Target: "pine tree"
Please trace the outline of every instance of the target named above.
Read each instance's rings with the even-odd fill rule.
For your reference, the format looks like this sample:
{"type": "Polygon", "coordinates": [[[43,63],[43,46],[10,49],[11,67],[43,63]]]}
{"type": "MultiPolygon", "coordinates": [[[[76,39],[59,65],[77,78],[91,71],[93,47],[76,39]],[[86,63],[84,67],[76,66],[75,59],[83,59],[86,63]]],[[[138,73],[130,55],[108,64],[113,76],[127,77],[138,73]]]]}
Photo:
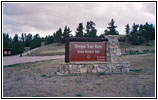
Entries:
{"type": "Polygon", "coordinates": [[[112,18],[111,22],[108,23],[109,27],[108,26],[106,30],[105,28],[104,34],[107,35],[118,35],[119,34],[118,31],[116,31],[117,26],[113,25],[115,24],[115,22],[112,18]]]}
{"type": "Polygon", "coordinates": [[[30,32],[27,36],[26,34],[26,38],[25,47],[30,47],[32,39],[32,34],[30,32]]]}
{"type": "Polygon", "coordinates": [[[12,48],[11,52],[13,55],[22,53],[24,51],[24,47],[20,41],[19,42],[19,38],[17,34],[15,34],[15,37],[14,35],[13,40],[11,44],[11,48],[12,48]]]}
{"type": "Polygon", "coordinates": [[[128,35],[128,40],[132,42],[131,43],[135,45],[139,45],[141,43],[139,43],[138,30],[139,25],[137,25],[134,23],[132,27],[132,29],[129,36],[128,35]]]}
{"type": "Polygon", "coordinates": [[[84,35],[83,28],[84,30],[83,24],[81,23],[79,23],[79,25],[76,30],[77,30],[76,33],[76,37],[83,37],[84,35]]]}
{"type": "Polygon", "coordinates": [[[86,26],[86,30],[85,37],[96,38],[97,31],[95,27],[96,24],[92,21],[88,21],[86,26]]]}
{"type": "Polygon", "coordinates": [[[56,42],[60,43],[62,38],[62,29],[60,27],[56,32],[55,34],[54,32],[54,38],[55,42],[56,42]]]}
{"type": "Polygon", "coordinates": [[[143,27],[142,32],[142,34],[146,42],[146,45],[149,45],[149,40],[155,39],[154,38],[155,34],[155,30],[152,24],[148,24],[148,23],[147,21],[143,27]]]}
{"type": "Polygon", "coordinates": [[[30,44],[31,49],[41,46],[41,39],[39,35],[40,34],[37,34],[33,36],[33,40],[31,42],[31,46],[30,44]]]}
{"type": "Polygon", "coordinates": [[[130,32],[130,28],[128,23],[125,27],[125,31],[127,36],[128,36],[130,32]]]}
{"type": "Polygon", "coordinates": [[[11,40],[13,40],[9,37],[8,33],[6,34],[7,33],[3,33],[3,48],[10,48],[11,46],[11,40]]]}
{"type": "Polygon", "coordinates": [[[69,36],[72,31],[71,31],[69,27],[65,26],[63,34],[63,37],[69,36]]]}

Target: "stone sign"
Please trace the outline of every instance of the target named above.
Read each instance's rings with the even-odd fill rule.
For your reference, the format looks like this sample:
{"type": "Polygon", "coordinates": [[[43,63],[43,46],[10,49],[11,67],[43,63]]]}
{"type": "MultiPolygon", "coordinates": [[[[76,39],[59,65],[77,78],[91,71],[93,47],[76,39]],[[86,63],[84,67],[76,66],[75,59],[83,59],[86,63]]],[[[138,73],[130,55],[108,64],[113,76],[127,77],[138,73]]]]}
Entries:
{"type": "Polygon", "coordinates": [[[70,56],[70,60],[71,62],[74,61],[106,61],[106,42],[71,42],[70,45],[70,54],[69,52],[70,56]]]}
{"type": "Polygon", "coordinates": [[[79,39],[67,39],[67,41],[65,45],[65,62],[60,64],[58,70],[57,74],[60,75],[71,75],[85,73],[118,73],[129,72],[129,68],[130,64],[129,63],[122,60],[121,55],[120,44],[119,46],[118,36],[114,35],[108,35],[104,37],[106,38],[104,39],[87,39],[85,38],[79,39]],[[88,42],[84,40],[89,40],[88,42]],[[76,41],[77,40],[77,42],[74,42],[74,40],[76,41]],[[70,42],[70,47],[69,45],[70,42]],[[69,57],[70,55],[70,59],[69,57]],[[81,62],[78,62],[79,61],[81,62]]]}

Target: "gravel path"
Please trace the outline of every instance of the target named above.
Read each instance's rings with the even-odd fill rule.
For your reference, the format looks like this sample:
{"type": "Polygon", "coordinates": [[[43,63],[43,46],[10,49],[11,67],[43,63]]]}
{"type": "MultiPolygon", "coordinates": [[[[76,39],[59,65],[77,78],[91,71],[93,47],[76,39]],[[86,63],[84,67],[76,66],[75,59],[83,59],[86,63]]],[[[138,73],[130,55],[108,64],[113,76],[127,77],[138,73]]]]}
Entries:
{"type": "Polygon", "coordinates": [[[11,56],[3,57],[3,66],[9,65],[22,63],[33,62],[47,60],[53,59],[57,59],[64,58],[64,55],[50,56],[27,56],[19,57],[19,55],[15,56],[11,56]]]}

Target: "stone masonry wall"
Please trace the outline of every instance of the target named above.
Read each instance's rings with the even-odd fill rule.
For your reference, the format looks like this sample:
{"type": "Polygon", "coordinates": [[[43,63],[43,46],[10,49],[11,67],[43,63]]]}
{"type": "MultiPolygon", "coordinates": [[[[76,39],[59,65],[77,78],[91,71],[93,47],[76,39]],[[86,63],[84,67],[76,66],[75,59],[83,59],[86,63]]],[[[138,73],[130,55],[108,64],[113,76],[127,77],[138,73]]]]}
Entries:
{"type": "Polygon", "coordinates": [[[117,34],[116,36],[114,35],[106,35],[108,36],[104,37],[108,39],[107,48],[107,61],[110,62],[119,62],[121,59],[121,52],[119,43],[117,34]]]}
{"type": "Polygon", "coordinates": [[[130,65],[124,62],[120,63],[113,63],[109,62],[101,63],[92,63],[86,62],[88,63],[84,62],[85,63],[81,62],[79,63],[64,63],[60,64],[60,66],[58,70],[61,74],[66,75],[71,75],[85,73],[89,74],[96,73],[103,73],[101,72],[108,73],[118,73],[127,72],[129,71],[128,66],[130,65]]]}

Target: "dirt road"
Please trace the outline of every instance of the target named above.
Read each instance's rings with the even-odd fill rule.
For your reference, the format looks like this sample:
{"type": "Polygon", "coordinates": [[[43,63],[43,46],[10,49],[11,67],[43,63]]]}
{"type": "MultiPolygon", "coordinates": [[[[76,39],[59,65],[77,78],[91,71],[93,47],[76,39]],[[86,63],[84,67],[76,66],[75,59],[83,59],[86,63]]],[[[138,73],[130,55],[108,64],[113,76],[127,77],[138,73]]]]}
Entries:
{"type": "Polygon", "coordinates": [[[25,63],[30,62],[43,61],[44,60],[57,59],[64,58],[64,55],[52,56],[24,56],[20,57],[19,55],[15,56],[11,56],[3,57],[3,66],[15,64],[25,63]]]}

